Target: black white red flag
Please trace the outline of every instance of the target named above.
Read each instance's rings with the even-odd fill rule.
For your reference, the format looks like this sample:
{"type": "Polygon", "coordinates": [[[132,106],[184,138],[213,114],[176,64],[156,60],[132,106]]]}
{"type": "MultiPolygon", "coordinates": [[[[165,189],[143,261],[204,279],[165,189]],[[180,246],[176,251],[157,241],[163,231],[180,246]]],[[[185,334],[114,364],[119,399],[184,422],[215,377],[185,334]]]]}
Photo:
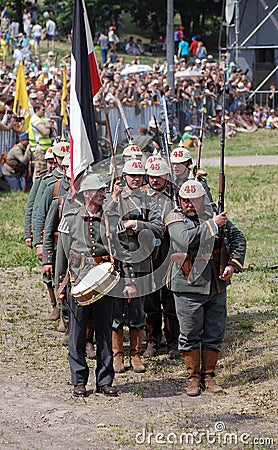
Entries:
{"type": "Polygon", "coordinates": [[[101,85],[91,32],[84,0],[75,0],[73,16],[72,37],[71,72],[70,103],[70,144],[71,166],[71,175],[72,183],[74,183],[78,176],[86,169],[88,165],[99,159],[99,153],[93,102],[93,97],[100,89],[101,85]]]}

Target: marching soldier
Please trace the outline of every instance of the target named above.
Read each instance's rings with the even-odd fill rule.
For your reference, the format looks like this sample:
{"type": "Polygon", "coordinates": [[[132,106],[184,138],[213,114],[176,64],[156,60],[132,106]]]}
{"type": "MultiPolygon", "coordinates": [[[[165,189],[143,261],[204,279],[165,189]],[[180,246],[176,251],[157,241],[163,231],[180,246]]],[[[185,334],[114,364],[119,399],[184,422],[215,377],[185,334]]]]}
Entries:
{"type": "MultiPolygon", "coordinates": [[[[173,168],[173,173],[175,178],[174,180],[177,192],[182,184],[189,179],[192,173],[190,167],[193,163],[191,155],[188,149],[184,148],[180,142],[178,147],[172,151],[170,158],[171,163],[173,168]]],[[[211,195],[210,189],[203,175],[206,175],[206,172],[202,171],[198,171],[197,176],[198,180],[203,186],[214,209],[215,205],[213,199],[211,195]]]]}
{"type": "MultiPolygon", "coordinates": [[[[54,159],[56,163],[56,167],[51,174],[45,176],[40,184],[35,200],[33,209],[32,220],[33,235],[34,239],[36,234],[36,242],[34,242],[35,247],[36,245],[38,259],[41,260],[42,256],[42,243],[41,228],[37,224],[37,216],[38,210],[41,206],[42,201],[46,188],[52,183],[52,188],[49,189],[46,197],[51,201],[48,204],[48,208],[53,198],[53,182],[60,181],[64,180],[65,175],[65,171],[62,164],[65,156],[69,154],[70,143],[61,141],[54,144],[52,148],[54,159]]],[[[45,222],[46,213],[43,218],[43,223],[45,222]]],[[[58,186],[58,190],[60,185],[55,185],[58,186]]]]}
{"type": "Polygon", "coordinates": [[[175,177],[175,185],[179,188],[186,180],[187,182],[190,172],[190,167],[192,164],[192,158],[190,152],[182,146],[179,145],[177,148],[172,151],[170,158],[171,163],[173,168],[173,172],[175,177]]]}
{"type": "MultiPolygon", "coordinates": [[[[48,280],[54,280],[55,275],[54,271],[55,269],[56,251],[59,234],[58,229],[62,216],[62,212],[66,202],[73,202],[70,199],[71,195],[70,190],[70,179],[71,175],[70,170],[68,166],[66,173],[66,184],[64,184],[65,193],[62,193],[53,199],[49,208],[44,225],[43,238],[42,262],[45,275],[48,280]]],[[[69,322],[69,314],[67,305],[61,305],[60,310],[61,324],[60,322],[59,331],[62,331],[62,327],[64,327],[65,331],[63,342],[63,346],[68,346],[70,333],[69,322]]],[[[89,321],[86,332],[86,356],[90,359],[95,359],[96,354],[93,342],[94,332],[92,321],[89,321]]],[[[66,156],[63,160],[62,165],[69,164],[69,156],[66,156]]],[[[57,308],[56,303],[56,298],[55,301],[55,308],[57,308]]]]}
{"type": "MultiPolygon", "coordinates": [[[[32,241],[33,245],[36,249],[38,259],[41,260],[42,258],[43,236],[44,224],[47,213],[53,198],[57,196],[60,188],[64,192],[68,189],[68,184],[65,179],[65,171],[63,167],[69,166],[69,159],[65,166],[62,165],[65,155],[68,155],[69,147],[68,143],[61,141],[53,145],[52,151],[56,165],[55,169],[49,174],[44,176],[39,185],[34,201],[32,213],[32,241]],[[55,189],[54,188],[56,180],[58,183],[55,189]],[[37,216],[39,210],[39,216],[37,216]]],[[[52,279],[44,271],[43,276],[43,280],[47,287],[49,293],[52,311],[49,317],[50,320],[56,320],[60,318],[60,313],[57,307],[53,287],[52,279]]],[[[63,323],[61,320],[58,330],[64,332],[65,328],[63,323]]]]}
{"type": "MultiPolygon", "coordinates": [[[[169,353],[169,358],[173,359],[179,356],[178,346],[179,326],[178,320],[176,314],[173,293],[164,286],[163,278],[166,272],[166,268],[160,272],[156,269],[162,269],[162,266],[168,261],[169,247],[169,236],[166,231],[161,241],[161,245],[154,260],[154,272],[155,284],[159,289],[145,297],[144,308],[146,316],[146,327],[147,347],[143,355],[145,357],[152,357],[156,355],[161,341],[162,315],[161,305],[163,309],[164,327],[164,332],[169,353]]],[[[147,194],[154,199],[160,208],[163,221],[173,207],[171,196],[171,187],[169,183],[169,176],[170,170],[165,160],[157,155],[156,160],[148,164],[147,175],[149,186],[147,190],[147,194]]]]}
{"type": "Polygon", "coordinates": [[[186,392],[188,396],[196,396],[200,394],[202,388],[214,393],[222,393],[222,388],[216,382],[214,378],[218,357],[224,338],[226,323],[226,288],[234,274],[242,271],[246,249],[246,241],[243,235],[227,217],[225,212],[218,214],[214,213],[205,190],[199,181],[190,179],[182,185],[179,191],[179,197],[181,212],[173,211],[167,216],[166,221],[173,249],[177,252],[171,256],[173,263],[168,279],[170,287],[174,294],[177,314],[180,326],[179,348],[182,352],[189,377],[189,382],[186,392]],[[226,266],[222,274],[220,271],[220,248],[219,229],[224,226],[226,230],[226,236],[229,246],[226,266]]]}
{"type": "Polygon", "coordinates": [[[59,227],[59,234],[55,274],[56,285],[58,289],[57,296],[61,303],[67,301],[69,306],[70,320],[70,336],[68,357],[71,373],[72,383],[74,387],[73,396],[87,396],[86,387],[89,375],[89,369],[85,357],[86,335],[86,328],[89,320],[93,319],[95,329],[97,354],[96,375],[96,391],[107,396],[114,397],[118,395],[116,389],[112,386],[114,377],[112,345],[112,325],[114,306],[114,297],[106,295],[93,303],[83,306],[77,306],[71,295],[66,295],[67,274],[69,269],[71,285],[77,285],[92,267],[96,267],[100,262],[109,260],[111,256],[107,240],[109,236],[113,236],[111,240],[116,253],[121,252],[120,260],[124,261],[121,265],[124,275],[125,285],[122,290],[123,294],[132,301],[136,293],[132,268],[128,252],[123,247],[119,250],[118,244],[113,239],[115,235],[124,240],[126,232],[116,233],[119,215],[107,210],[107,221],[104,220],[104,212],[102,207],[105,196],[106,185],[100,175],[88,172],[82,179],[78,193],[79,200],[83,202],[81,206],[72,205],[68,204],[63,214],[59,227]],[[109,230],[107,230],[107,222],[109,223],[109,230]]]}
{"type": "Polygon", "coordinates": [[[127,308],[127,317],[130,339],[130,360],[133,370],[138,373],[146,371],[140,359],[143,334],[145,325],[144,302],[144,297],[150,283],[150,277],[146,280],[144,277],[152,272],[152,263],[148,243],[161,238],[163,233],[163,224],[159,207],[156,202],[141,189],[144,180],[145,172],[141,161],[136,159],[132,159],[126,162],[123,168],[123,178],[125,185],[123,189],[121,181],[115,181],[114,188],[111,198],[107,202],[106,208],[112,211],[116,210],[121,216],[123,225],[127,232],[128,240],[128,246],[134,261],[135,255],[138,262],[134,263],[134,268],[137,281],[137,289],[139,295],[130,302],[124,299],[120,299],[116,302],[113,323],[113,339],[114,367],[116,373],[124,373],[123,329],[125,322],[124,312],[127,308]]]}
{"type": "Polygon", "coordinates": [[[32,217],[33,209],[36,196],[41,182],[43,178],[52,172],[56,166],[56,162],[54,161],[53,152],[51,146],[47,151],[45,155],[46,162],[47,168],[36,176],[29,194],[25,212],[24,223],[24,239],[27,246],[31,248],[33,247],[32,217]]]}

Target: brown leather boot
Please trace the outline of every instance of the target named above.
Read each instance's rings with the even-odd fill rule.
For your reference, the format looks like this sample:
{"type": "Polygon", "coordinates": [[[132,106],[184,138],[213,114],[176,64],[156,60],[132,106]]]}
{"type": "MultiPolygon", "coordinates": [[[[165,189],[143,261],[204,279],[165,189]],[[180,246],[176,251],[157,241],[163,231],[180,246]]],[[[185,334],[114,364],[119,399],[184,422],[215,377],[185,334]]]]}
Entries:
{"type": "Polygon", "coordinates": [[[143,334],[144,330],[138,330],[130,328],[129,330],[130,336],[130,360],[131,366],[132,366],[135,373],[142,373],[146,370],[144,366],[141,361],[140,356],[141,351],[143,334]]]}
{"type": "Polygon", "coordinates": [[[123,338],[123,330],[119,330],[115,331],[113,329],[112,334],[112,339],[113,359],[113,364],[115,373],[123,373],[125,372],[124,363],[124,359],[123,338]]]}
{"type": "Polygon", "coordinates": [[[211,350],[202,350],[202,360],[201,379],[202,387],[212,393],[218,394],[223,392],[223,388],[217,384],[214,378],[215,374],[215,368],[218,360],[219,352],[211,350]]]}
{"type": "Polygon", "coordinates": [[[58,310],[57,306],[53,306],[52,310],[49,316],[48,315],[48,320],[55,321],[59,319],[60,315],[59,308],[58,310]]]}
{"type": "Polygon", "coordinates": [[[86,341],[86,346],[85,348],[86,356],[88,359],[95,360],[96,358],[96,350],[94,344],[91,342],[86,341]]]}
{"type": "Polygon", "coordinates": [[[65,332],[66,330],[65,322],[61,313],[60,311],[60,320],[57,330],[59,332],[65,332]]]}
{"type": "Polygon", "coordinates": [[[200,349],[195,349],[187,352],[182,352],[184,361],[186,365],[189,377],[189,383],[186,389],[186,394],[189,396],[197,396],[201,394],[200,385],[201,378],[200,371],[200,349]]]}

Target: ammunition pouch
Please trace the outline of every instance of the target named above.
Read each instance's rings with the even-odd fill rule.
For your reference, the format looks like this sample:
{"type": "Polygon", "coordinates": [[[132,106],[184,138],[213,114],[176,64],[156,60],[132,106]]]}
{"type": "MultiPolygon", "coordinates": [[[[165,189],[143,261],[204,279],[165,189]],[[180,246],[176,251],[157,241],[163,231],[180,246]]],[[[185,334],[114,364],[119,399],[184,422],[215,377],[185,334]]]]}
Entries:
{"type": "Polygon", "coordinates": [[[178,265],[179,265],[182,270],[187,278],[190,280],[192,279],[191,271],[192,267],[193,266],[191,257],[186,253],[180,253],[173,253],[170,258],[174,262],[178,265]]]}

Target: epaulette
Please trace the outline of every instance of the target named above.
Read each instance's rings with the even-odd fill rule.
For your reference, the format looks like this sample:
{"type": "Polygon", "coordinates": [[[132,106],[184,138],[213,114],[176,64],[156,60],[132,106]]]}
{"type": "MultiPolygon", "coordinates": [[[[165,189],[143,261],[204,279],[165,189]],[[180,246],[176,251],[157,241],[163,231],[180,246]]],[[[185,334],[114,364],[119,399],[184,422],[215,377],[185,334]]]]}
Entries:
{"type": "Polygon", "coordinates": [[[52,184],[56,183],[57,180],[55,179],[50,181],[47,183],[47,186],[51,186],[52,184]]]}
{"type": "Polygon", "coordinates": [[[40,172],[39,173],[35,178],[45,178],[45,177],[48,173],[48,169],[46,169],[40,172]]]}
{"type": "Polygon", "coordinates": [[[71,209],[70,209],[66,211],[63,212],[64,217],[65,216],[74,215],[79,214],[77,213],[81,210],[78,208],[73,208],[71,209]]]}
{"type": "Polygon", "coordinates": [[[165,225],[167,226],[175,222],[183,222],[183,218],[181,214],[181,213],[175,211],[171,211],[167,216],[165,220],[165,225]]]}

